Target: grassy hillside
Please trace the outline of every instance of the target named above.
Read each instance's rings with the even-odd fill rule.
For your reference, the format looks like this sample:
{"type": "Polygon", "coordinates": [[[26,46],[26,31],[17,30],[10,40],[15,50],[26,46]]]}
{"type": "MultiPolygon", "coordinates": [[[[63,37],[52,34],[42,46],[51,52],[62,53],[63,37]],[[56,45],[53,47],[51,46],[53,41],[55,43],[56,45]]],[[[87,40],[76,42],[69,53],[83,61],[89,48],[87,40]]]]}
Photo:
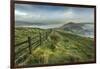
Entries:
{"type": "Polygon", "coordinates": [[[28,35],[29,36],[34,37],[34,36],[39,34],[40,31],[41,33],[47,30],[43,30],[38,28],[28,28],[20,27],[16,27],[15,30],[15,44],[19,43],[25,40],[27,40],[28,35]]]}
{"type": "MultiPolygon", "coordinates": [[[[74,34],[68,33],[62,30],[59,30],[55,29],[57,30],[52,30],[52,31],[49,35],[47,40],[43,41],[41,45],[35,49],[33,47],[32,52],[32,54],[30,58],[26,58],[29,59],[31,59],[25,64],[53,64],[58,63],[56,64],[61,63],[69,63],[80,62],[84,62],[93,61],[94,59],[94,47],[93,40],[92,38],[82,37],[74,34]]],[[[15,32],[16,34],[15,36],[16,40],[15,40],[16,42],[14,43],[19,43],[19,42],[24,40],[28,38],[25,37],[29,36],[32,36],[38,34],[39,30],[40,32],[47,31],[47,30],[38,29],[26,28],[28,29],[22,28],[16,28],[15,32]]]]}
{"type": "Polygon", "coordinates": [[[76,34],[82,36],[89,37],[93,38],[94,36],[94,27],[93,23],[78,23],[70,22],[66,24],[65,24],[59,28],[61,29],[68,32],[76,34]]]}

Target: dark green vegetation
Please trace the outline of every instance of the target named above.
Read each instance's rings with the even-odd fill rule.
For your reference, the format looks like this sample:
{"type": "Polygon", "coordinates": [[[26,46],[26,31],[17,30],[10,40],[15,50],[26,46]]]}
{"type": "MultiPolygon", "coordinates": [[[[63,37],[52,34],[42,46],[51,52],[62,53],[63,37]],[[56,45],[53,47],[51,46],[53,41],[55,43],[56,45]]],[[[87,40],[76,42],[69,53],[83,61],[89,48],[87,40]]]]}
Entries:
{"type": "MultiPolygon", "coordinates": [[[[67,63],[82,62],[94,61],[94,42],[92,38],[84,37],[79,36],[74,34],[68,33],[66,30],[66,32],[62,30],[52,29],[52,30],[47,39],[43,41],[41,45],[34,49],[35,48],[32,48],[32,52],[31,56],[28,52],[28,49],[27,49],[18,55],[16,53],[16,59],[17,61],[17,57],[21,57],[22,55],[26,54],[26,56],[18,62],[16,64],[22,65],[22,64],[26,65],[24,64],[52,64],[67,63]]],[[[40,31],[42,33],[49,30],[45,30],[36,28],[16,28],[15,31],[15,43],[17,44],[25,40],[27,40],[28,35],[29,36],[34,37],[34,36],[39,34],[40,31]]],[[[27,46],[27,44],[23,44],[23,45],[19,47],[15,47],[15,51],[19,51],[21,47],[23,47],[27,46]]]]}

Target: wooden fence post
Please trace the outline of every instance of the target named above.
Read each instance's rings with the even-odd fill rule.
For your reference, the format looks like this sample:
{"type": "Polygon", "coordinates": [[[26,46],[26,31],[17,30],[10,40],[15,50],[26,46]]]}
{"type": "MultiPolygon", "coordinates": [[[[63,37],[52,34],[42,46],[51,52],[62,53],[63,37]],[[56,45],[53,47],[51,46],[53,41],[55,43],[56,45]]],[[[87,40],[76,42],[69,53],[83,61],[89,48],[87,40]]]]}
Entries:
{"type": "Polygon", "coordinates": [[[41,33],[39,31],[40,41],[40,46],[42,41],[41,40],[41,33]]]}
{"type": "Polygon", "coordinates": [[[31,37],[28,37],[28,41],[29,47],[29,53],[32,54],[31,49],[32,49],[31,46],[31,37]]]}
{"type": "Polygon", "coordinates": [[[46,31],[46,39],[47,41],[48,34],[46,31]]]}
{"type": "Polygon", "coordinates": [[[43,34],[43,40],[45,40],[45,31],[43,34]]]}

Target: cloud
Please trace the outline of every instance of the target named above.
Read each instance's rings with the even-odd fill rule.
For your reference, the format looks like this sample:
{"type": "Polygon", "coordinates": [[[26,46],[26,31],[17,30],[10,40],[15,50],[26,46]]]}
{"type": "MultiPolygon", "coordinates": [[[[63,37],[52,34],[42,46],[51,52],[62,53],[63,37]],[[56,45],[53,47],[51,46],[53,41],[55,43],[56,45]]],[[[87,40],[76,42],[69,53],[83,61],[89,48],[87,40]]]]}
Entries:
{"type": "Polygon", "coordinates": [[[16,10],[15,11],[15,15],[26,16],[27,14],[27,13],[16,10]]]}
{"type": "Polygon", "coordinates": [[[67,7],[61,6],[63,7],[57,6],[52,6],[46,5],[48,6],[40,5],[35,5],[21,4],[16,4],[15,7],[15,21],[23,21],[35,23],[59,23],[57,24],[61,23],[65,23],[70,21],[79,22],[93,22],[94,13],[92,7],[91,9],[89,8],[81,8],[71,7],[67,7]]]}

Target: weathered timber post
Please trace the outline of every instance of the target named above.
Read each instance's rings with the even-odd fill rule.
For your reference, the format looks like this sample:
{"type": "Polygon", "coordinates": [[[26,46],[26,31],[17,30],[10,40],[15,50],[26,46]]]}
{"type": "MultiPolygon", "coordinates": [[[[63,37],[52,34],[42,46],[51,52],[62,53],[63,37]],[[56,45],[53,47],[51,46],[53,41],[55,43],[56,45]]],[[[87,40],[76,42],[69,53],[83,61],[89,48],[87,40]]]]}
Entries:
{"type": "Polygon", "coordinates": [[[41,33],[39,31],[39,37],[40,35],[39,39],[40,37],[40,46],[42,42],[41,39],[41,33]]]}
{"type": "Polygon", "coordinates": [[[44,41],[45,40],[44,36],[45,38],[45,33],[43,31],[42,36],[42,40],[44,41]]]}
{"type": "Polygon", "coordinates": [[[29,53],[32,54],[31,49],[32,49],[31,42],[31,37],[28,37],[28,41],[29,47],[29,53]]]}
{"type": "Polygon", "coordinates": [[[47,41],[48,33],[48,32],[44,33],[46,34],[46,39],[47,41]]]}

